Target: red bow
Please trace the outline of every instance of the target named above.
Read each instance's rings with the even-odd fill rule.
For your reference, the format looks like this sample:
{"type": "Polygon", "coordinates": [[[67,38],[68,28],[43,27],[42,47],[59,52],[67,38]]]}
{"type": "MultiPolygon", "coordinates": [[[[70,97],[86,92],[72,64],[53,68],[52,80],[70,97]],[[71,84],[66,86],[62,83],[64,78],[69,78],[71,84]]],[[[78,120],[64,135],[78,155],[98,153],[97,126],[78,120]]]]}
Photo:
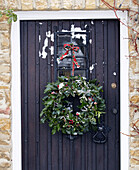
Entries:
{"type": "Polygon", "coordinates": [[[66,50],[65,54],[64,54],[57,59],[58,62],[62,60],[66,57],[67,57],[67,56],[69,53],[70,50],[72,53],[72,76],[74,76],[75,65],[76,65],[78,69],[80,66],[77,61],[75,56],[75,52],[78,52],[79,51],[79,47],[76,47],[72,44],[64,44],[64,49],[66,50]]]}

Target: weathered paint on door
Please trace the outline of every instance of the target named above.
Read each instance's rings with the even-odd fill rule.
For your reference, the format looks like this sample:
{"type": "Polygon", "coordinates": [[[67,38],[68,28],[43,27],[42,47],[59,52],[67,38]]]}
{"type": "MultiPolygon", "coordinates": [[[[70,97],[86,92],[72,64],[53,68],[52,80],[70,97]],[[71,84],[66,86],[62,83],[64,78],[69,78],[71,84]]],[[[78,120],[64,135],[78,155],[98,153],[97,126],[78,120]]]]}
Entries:
{"type": "Polygon", "coordinates": [[[119,110],[120,106],[119,89],[120,84],[119,77],[119,45],[119,22],[115,20],[54,20],[50,21],[21,21],[21,52],[22,98],[22,169],[25,170],[120,170],[120,114],[119,110]],[[104,144],[95,144],[92,140],[92,134],[88,133],[78,137],[74,141],[70,141],[66,136],[59,133],[51,136],[51,131],[47,124],[39,124],[39,114],[43,107],[41,99],[43,96],[44,89],[47,82],[54,81],[55,74],[54,63],[54,59],[50,49],[54,44],[52,34],[48,39],[48,47],[44,49],[47,54],[46,58],[39,57],[39,51],[42,52],[44,45],[44,41],[46,38],[46,32],[54,33],[54,26],[57,26],[59,31],[63,30],[70,30],[72,24],[83,29],[87,23],[89,27],[90,36],[89,53],[89,68],[93,64],[94,69],[89,72],[89,79],[97,78],[104,87],[104,91],[103,95],[106,101],[107,108],[105,118],[105,124],[112,128],[108,136],[108,141],[104,144]],[[112,83],[116,83],[116,88],[112,88],[112,83]],[[113,109],[117,109],[117,113],[113,113],[113,109]]]}

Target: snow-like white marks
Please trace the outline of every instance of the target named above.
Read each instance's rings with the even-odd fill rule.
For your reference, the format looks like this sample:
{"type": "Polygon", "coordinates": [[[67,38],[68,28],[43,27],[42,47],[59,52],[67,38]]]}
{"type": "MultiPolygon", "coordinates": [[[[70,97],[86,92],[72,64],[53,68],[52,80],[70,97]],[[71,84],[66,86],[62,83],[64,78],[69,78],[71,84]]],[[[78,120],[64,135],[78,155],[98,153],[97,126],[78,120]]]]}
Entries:
{"type": "Polygon", "coordinates": [[[51,36],[51,41],[54,42],[54,33],[52,33],[51,36]]]}
{"type": "Polygon", "coordinates": [[[86,23],[85,28],[88,26],[86,23]]]}
{"type": "Polygon", "coordinates": [[[39,44],[41,41],[41,35],[39,35],[39,44]]]}
{"type": "Polygon", "coordinates": [[[92,25],[94,25],[93,19],[91,22],[92,25]]]}
{"type": "MultiPolygon", "coordinates": [[[[76,32],[86,32],[86,30],[83,30],[79,27],[75,27],[74,23],[73,25],[72,23],[71,28],[69,31],[68,30],[64,30],[63,28],[62,32],[67,32],[71,32],[72,38],[72,39],[77,38],[78,39],[82,38],[83,40],[83,44],[86,44],[86,34],[79,34],[81,33],[76,34],[76,32]]],[[[87,25],[88,24],[84,25],[87,26],[87,25]]]]}
{"type": "MultiPolygon", "coordinates": [[[[39,57],[43,56],[41,57],[44,59],[45,59],[47,55],[46,48],[47,50],[48,44],[48,39],[50,38],[53,43],[54,41],[54,33],[51,34],[51,31],[47,31],[49,32],[46,32],[46,37],[44,41],[44,44],[42,48],[42,54],[39,50],[39,57]]],[[[51,48],[48,49],[51,51],[51,55],[54,55],[54,48],[52,45],[51,48]]],[[[41,35],[39,35],[39,44],[41,41],[41,35]]]]}
{"type": "Polygon", "coordinates": [[[89,67],[90,73],[92,73],[92,71],[97,64],[96,62],[95,64],[91,64],[93,65],[89,67]]]}
{"type": "Polygon", "coordinates": [[[45,59],[47,55],[47,52],[45,50],[47,46],[48,48],[48,37],[46,37],[45,41],[44,39],[44,44],[42,48],[42,52],[41,55],[43,59],[45,59]]]}
{"type": "Polygon", "coordinates": [[[92,44],[92,39],[91,40],[90,38],[89,43],[92,44]]]}
{"type": "Polygon", "coordinates": [[[78,33],[80,34],[75,34],[75,32],[86,32],[86,30],[83,30],[79,27],[75,27],[73,23],[71,26],[71,30],[72,38],[74,39],[75,38],[79,39],[82,38],[83,40],[83,44],[86,44],[86,34],[82,34],[78,33]]]}
{"type": "Polygon", "coordinates": [[[91,72],[94,68],[94,64],[92,64],[92,67],[91,65],[89,69],[91,72]]]}
{"type": "Polygon", "coordinates": [[[117,75],[116,72],[113,72],[113,75],[116,76],[117,75]]]}
{"type": "Polygon", "coordinates": [[[52,46],[49,48],[51,52],[51,55],[54,55],[54,46],[52,46]]]}

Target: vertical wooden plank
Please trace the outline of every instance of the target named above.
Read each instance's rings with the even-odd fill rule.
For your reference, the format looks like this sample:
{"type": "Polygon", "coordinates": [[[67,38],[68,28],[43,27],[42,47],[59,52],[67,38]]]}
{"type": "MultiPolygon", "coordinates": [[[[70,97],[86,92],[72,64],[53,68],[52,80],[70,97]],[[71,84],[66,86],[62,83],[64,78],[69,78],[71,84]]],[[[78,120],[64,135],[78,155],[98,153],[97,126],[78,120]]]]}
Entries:
{"type": "MultiPolygon", "coordinates": [[[[69,170],[70,164],[69,160],[70,160],[69,154],[70,152],[70,147],[69,149],[70,144],[69,139],[65,136],[67,135],[63,135],[63,170],[66,170],[64,169],[69,170]]],[[[64,21],[63,28],[65,30],[70,30],[71,26],[70,25],[70,21],[66,21],[68,20],[64,21]]]]}
{"type": "MultiPolygon", "coordinates": [[[[40,170],[48,170],[48,125],[47,123],[45,124],[40,124],[40,170]]],[[[48,81],[48,71],[47,73],[48,67],[48,58],[45,59],[41,58],[40,59],[40,82],[39,80],[40,88],[40,98],[42,99],[44,95],[44,92],[43,94],[46,85],[48,81]]],[[[39,26],[40,32],[39,30],[39,35],[41,39],[39,43],[39,48],[40,52],[42,52],[42,48],[44,44],[44,41],[46,37],[47,26],[47,22],[45,21],[39,21],[39,26]]],[[[42,110],[44,106],[43,107],[42,100],[40,100],[40,111],[42,110]]]]}
{"type": "Polygon", "coordinates": [[[39,28],[39,24],[38,20],[37,22],[33,21],[35,22],[36,32],[35,36],[36,42],[36,50],[35,48],[36,52],[35,50],[36,56],[35,55],[36,59],[36,64],[35,62],[36,68],[35,73],[36,77],[35,79],[36,83],[35,81],[36,85],[35,84],[36,88],[35,86],[36,100],[36,113],[35,118],[36,116],[36,123],[35,121],[36,127],[36,170],[40,170],[40,157],[39,159],[40,154],[39,153],[40,149],[39,145],[40,147],[40,125],[39,127],[40,123],[40,115],[39,117],[40,113],[40,65],[39,50],[39,35],[40,31],[39,28]]]}
{"type": "MultiPolygon", "coordinates": [[[[98,20],[96,23],[96,41],[97,39],[96,44],[96,62],[97,64],[95,68],[96,70],[96,77],[99,82],[100,80],[100,84],[103,85],[103,27],[102,20],[98,20]]],[[[97,166],[97,170],[103,170],[103,145],[101,144],[97,144],[96,147],[96,152],[97,160],[96,164],[97,166]]]]}
{"type": "MultiPolygon", "coordinates": [[[[85,166],[86,164],[85,168],[88,170],[92,170],[92,135],[90,132],[86,134],[86,162],[85,166]]],[[[89,26],[89,32],[90,30],[89,34],[89,42],[88,46],[89,52],[88,61],[89,59],[88,63],[89,67],[90,69],[90,67],[92,64],[92,42],[90,40],[92,40],[92,29],[91,20],[86,20],[84,24],[85,27],[85,24],[88,28],[89,26]]],[[[88,70],[88,72],[89,76],[88,74],[89,79],[92,79],[92,73],[90,73],[90,70],[88,70]]]]}
{"type": "MultiPolygon", "coordinates": [[[[59,160],[58,153],[59,148],[58,143],[58,139],[59,137],[57,132],[55,135],[52,135],[52,170],[58,169],[62,162],[62,160],[59,160]]],[[[53,34],[54,32],[54,27],[58,25],[58,22],[54,20],[55,21],[51,21],[51,30],[53,34]]],[[[54,81],[54,70],[52,69],[54,69],[51,65],[51,70],[52,70],[51,74],[52,78],[52,81],[54,81]]],[[[54,44],[55,43],[51,42],[50,43],[49,49],[51,45],[52,47],[54,44]]],[[[53,63],[52,60],[52,55],[51,58],[51,64],[53,63]]],[[[62,170],[62,169],[60,166],[61,170],[62,170]]]]}
{"type": "MultiPolygon", "coordinates": [[[[62,165],[63,166],[62,160],[63,162],[62,148],[63,142],[62,137],[64,135],[60,132],[59,131],[58,138],[58,145],[59,149],[58,147],[58,153],[59,161],[58,162],[59,166],[59,170],[61,169],[62,170],[63,169],[62,165]]],[[[63,27],[63,22],[64,21],[60,20],[58,26],[58,30],[61,31],[62,31],[63,27]]]]}
{"type": "Polygon", "coordinates": [[[115,37],[115,33],[114,35],[115,28],[114,21],[109,20],[108,25],[108,58],[108,107],[108,124],[111,128],[111,130],[109,134],[108,151],[108,169],[111,169],[116,170],[115,161],[116,160],[115,155],[115,143],[116,145],[115,138],[115,130],[116,132],[115,125],[115,116],[112,111],[113,111],[113,108],[115,108],[115,93],[116,91],[111,86],[112,83],[115,83],[115,75],[114,77],[113,73],[115,70],[115,37]]]}
{"type": "MultiPolygon", "coordinates": [[[[107,88],[108,84],[107,86],[108,80],[108,63],[107,65],[108,59],[108,55],[107,51],[108,47],[108,28],[107,30],[108,25],[108,21],[106,20],[104,20],[104,95],[106,107],[105,120],[105,122],[104,120],[106,126],[107,126],[108,112],[108,107],[107,103],[108,97],[108,86],[107,88]]],[[[107,170],[108,168],[108,157],[107,159],[108,153],[108,145],[109,139],[104,145],[104,170],[107,170]]]]}
{"type": "MultiPolygon", "coordinates": [[[[81,161],[84,162],[85,161],[84,156],[85,158],[85,152],[82,156],[81,151],[81,145],[82,147],[81,142],[81,137],[80,136],[78,137],[74,140],[73,147],[74,148],[73,152],[74,158],[73,157],[74,165],[74,169],[81,169],[81,161]]],[[[83,28],[82,24],[81,26],[81,21],[79,20],[75,20],[74,22],[74,26],[77,27],[83,28]]],[[[83,24],[84,26],[84,23],[83,24]]],[[[84,143],[83,144],[84,146],[84,143]]],[[[84,150],[83,151],[84,153],[84,150]]]]}
{"type": "Polygon", "coordinates": [[[25,38],[27,42],[27,37],[26,35],[28,34],[25,34],[25,24],[22,20],[21,22],[20,25],[21,31],[20,29],[21,45],[20,43],[21,51],[21,104],[22,102],[21,108],[21,112],[22,126],[22,130],[21,128],[22,132],[22,169],[26,169],[25,168],[27,169],[26,164],[26,158],[27,154],[26,156],[27,151],[26,148],[27,150],[26,146],[27,147],[25,139],[25,116],[27,112],[25,108],[26,108],[25,105],[26,107],[25,100],[25,92],[27,88],[24,87],[26,87],[25,84],[26,86],[25,71],[25,52],[27,52],[23,49],[25,49],[24,46],[25,45],[24,42],[24,38],[25,38]],[[26,149],[26,153],[25,151],[26,149]]]}
{"type": "Polygon", "coordinates": [[[35,22],[33,21],[29,21],[28,24],[28,107],[29,105],[28,110],[28,160],[29,158],[28,167],[30,169],[34,169],[36,168],[35,161],[36,148],[35,145],[35,103],[36,105],[35,98],[36,98],[35,91],[35,46],[35,36],[34,36],[36,32],[35,31],[35,22]]]}
{"type": "MultiPolygon", "coordinates": [[[[51,130],[52,129],[48,128],[48,170],[50,169],[51,170],[52,168],[52,139],[51,130]]],[[[50,51],[48,50],[50,45],[50,39],[48,39],[48,45],[47,52],[48,70],[47,69],[48,75],[47,73],[48,78],[48,82],[51,82],[51,57],[50,59],[51,55],[50,57],[50,51]]],[[[48,32],[51,31],[51,21],[50,20],[46,22],[48,22],[47,28],[48,32]]]]}
{"type": "Polygon", "coordinates": [[[120,24],[118,20],[116,21],[115,22],[115,34],[116,42],[115,40],[116,46],[115,45],[116,51],[116,60],[115,65],[116,63],[115,74],[116,72],[115,76],[117,88],[116,89],[116,102],[115,107],[117,111],[116,116],[116,124],[115,128],[116,132],[115,130],[116,136],[116,147],[115,145],[116,158],[115,163],[116,161],[116,169],[119,170],[120,168],[120,46],[119,48],[120,40],[120,24]]]}
{"type": "MultiPolygon", "coordinates": [[[[92,71],[92,75],[91,79],[95,79],[96,77],[96,23],[97,21],[96,20],[92,20],[91,22],[92,28],[92,34],[91,32],[92,36],[92,54],[91,52],[92,60],[92,64],[94,65],[94,69],[92,71]]],[[[92,140],[92,151],[91,149],[92,155],[92,169],[96,169],[96,164],[97,160],[96,155],[96,145],[92,140]]]]}

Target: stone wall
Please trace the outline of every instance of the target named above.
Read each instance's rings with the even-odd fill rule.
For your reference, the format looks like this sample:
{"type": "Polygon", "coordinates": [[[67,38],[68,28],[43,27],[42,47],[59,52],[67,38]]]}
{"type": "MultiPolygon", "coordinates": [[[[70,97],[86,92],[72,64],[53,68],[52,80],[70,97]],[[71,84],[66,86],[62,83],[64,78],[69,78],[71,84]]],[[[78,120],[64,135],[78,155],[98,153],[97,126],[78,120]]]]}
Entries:
{"type": "MultiPolygon", "coordinates": [[[[11,34],[10,26],[7,22],[5,17],[0,18],[0,170],[8,169],[12,169],[12,158],[11,156],[12,150],[11,131],[12,133],[11,124],[12,120],[11,99],[11,72],[10,39],[10,32],[11,34]]],[[[84,10],[104,9],[108,10],[109,8],[100,0],[0,0],[0,9],[10,8],[16,10],[14,11],[20,10],[25,10],[23,11],[31,10],[35,10],[33,11],[40,10],[75,10],[73,9],[84,10]]],[[[136,33],[129,29],[129,38],[132,34],[133,39],[129,39],[129,43],[130,55],[129,82],[130,89],[129,93],[131,98],[129,99],[133,106],[134,104],[137,105],[139,104],[139,94],[138,96],[139,88],[139,56],[134,47],[135,45],[133,41],[136,35],[136,33]]],[[[137,137],[130,137],[130,170],[135,170],[139,169],[139,136],[137,137]]],[[[130,107],[130,120],[131,134],[136,135],[137,133],[133,131],[132,122],[136,122],[139,117],[139,110],[135,107],[130,107]]],[[[138,0],[124,0],[121,9],[125,9],[125,8],[138,11],[138,6],[135,4],[138,0]]],[[[131,15],[132,20],[129,20],[129,25],[133,28],[139,31],[139,26],[137,22],[133,22],[133,18],[137,16],[132,16],[133,12],[129,12],[129,18],[131,15]]],[[[114,6],[114,0],[106,0],[110,5],[114,6]]],[[[116,0],[116,7],[118,7],[122,0],[116,0]]],[[[139,122],[138,125],[139,127],[139,122]]]]}

